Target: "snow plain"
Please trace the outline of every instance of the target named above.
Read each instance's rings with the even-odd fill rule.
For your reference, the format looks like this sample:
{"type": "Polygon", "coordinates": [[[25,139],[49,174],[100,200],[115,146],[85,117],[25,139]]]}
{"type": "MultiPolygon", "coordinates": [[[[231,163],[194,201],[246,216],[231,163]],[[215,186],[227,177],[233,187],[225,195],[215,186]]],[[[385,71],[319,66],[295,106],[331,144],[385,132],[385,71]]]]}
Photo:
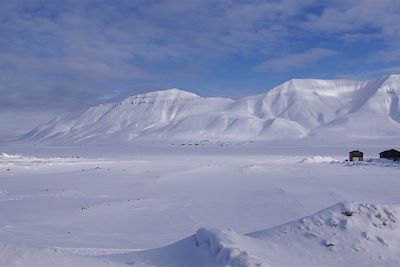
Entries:
{"type": "MultiPolygon", "coordinates": [[[[255,142],[240,143],[174,144],[170,142],[154,144],[141,142],[133,146],[83,146],[35,146],[4,144],[0,146],[0,266],[211,266],[400,266],[400,165],[389,161],[372,160],[358,164],[343,162],[352,146],[267,145],[255,142]]],[[[387,147],[367,146],[361,148],[371,159],[387,147]]]]}

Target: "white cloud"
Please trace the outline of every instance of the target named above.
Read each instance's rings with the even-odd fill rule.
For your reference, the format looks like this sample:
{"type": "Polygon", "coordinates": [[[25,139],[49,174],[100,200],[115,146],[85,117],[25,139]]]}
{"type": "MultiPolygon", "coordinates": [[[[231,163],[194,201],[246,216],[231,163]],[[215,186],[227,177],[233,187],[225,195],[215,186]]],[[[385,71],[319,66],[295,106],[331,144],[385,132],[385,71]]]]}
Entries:
{"type": "Polygon", "coordinates": [[[313,31],[318,31],[324,33],[340,33],[361,35],[362,34],[369,35],[375,33],[376,38],[380,38],[390,43],[394,39],[400,41],[400,30],[398,26],[400,23],[400,2],[397,0],[348,0],[344,1],[343,0],[332,2],[326,2],[319,15],[315,13],[309,14],[304,22],[301,26],[305,29],[313,31]]]}
{"type": "Polygon", "coordinates": [[[187,72],[193,70],[193,76],[203,73],[198,69],[207,69],[207,64],[220,60],[231,54],[245,54],[254,55],[264,51],[270,51],[289,35],[285,24],[310,4],[310,0],[300,1],[287,0],[266,2],[262,1],[235,1],[231,0],[217,1],[188,0],[184,2],[176,0],[166,2],[162,1],[86,1],[48,2],[29,0],[2,3],[0,30],[0,70],[2,74],[0,85],[1,94],[0,109],[30,109],[34,107],[51,108],[55,107],[67,109],[81,107],[91,103],[102,94],[106,93],[101,88],[109,88],[114,84],[152,85],[168,81],[171,73],[187,72]]]}
{"type": "Polygon", "coordinates": [[[336,54],[336,52],[332,50],[321,48],[313,48],[303,52],[299,53],[287,54],[276,58],[270,59],[258,65],[256,69],[262,70],[277,71],[277,72],[290,70],[291,69],[304,68],[308,66],[306,65],[312,64],[320,60],[325,58],[330,57],[336,54]]]}

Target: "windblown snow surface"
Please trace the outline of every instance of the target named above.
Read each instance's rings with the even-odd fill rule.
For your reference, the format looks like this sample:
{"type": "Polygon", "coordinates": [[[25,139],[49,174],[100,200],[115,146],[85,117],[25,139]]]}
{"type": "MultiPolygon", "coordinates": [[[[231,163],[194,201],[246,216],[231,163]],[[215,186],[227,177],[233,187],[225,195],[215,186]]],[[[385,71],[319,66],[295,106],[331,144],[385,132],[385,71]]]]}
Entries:
{"type": "Polygon", "coordinates": [[[145,267],[290,266],[400,266],[400,205],[386,203],[400,203],[400,162],[374,159],[382,147],[369,147],[364,149],[367,161],[356,163],[345,162],[348,147],[306,147],[260,146],[256,144],[217,144],[155,147],[138,144],[133,147],[91,147],[1,146],[0,161],[0,266],[15,267],[71,267],[134,266],[145,267]]]}
{"type": "Polygon", "coordinates": [[[41,249],[16,247],[11,245],[0,245],[0,262],[1,266],[103,266],[174,266],[178,267],[193,266],[220,266],[243,267],[279,266],[400,266],[400,205],[390,205],[367,203],[339,203],[313,215],[269,229],[243,235],[229,229],[221,230],[201,228],[194,235],[170,245],[156,249],[109,255],[98,257],[80,256],[61,252],[56,249],[41,249]]]}
{"type": "Polygon", "coordinates": [[[207,229],[203,228],[198,230],[195,235],[166,247],[148,251],[130,253],[112,256],[112,259],[141,264],[140,262],[156,266],[163,266],[170,264],[174,266],[232,266],[240,267],[273,266],[399,266],[400,240],[400,206],[366,203],[339,203],[313,215],[269,229],[243,235],[237,233],[229,229],[223,230],[207,229]]]}
{"type": "Polygon", "coordinates": [[[297,139],[311,138],[329,140],[333,144],[339,136],[354,140],[365,139],[397,138],[400,134],[400,75],[391,75],[368,81],[297,79],[291,80],[263,94],[235,100],[215,97],[204,98],[192,93],[176,89],[148,93],[130,97],[118,103],[102,104],[93,106],[78,116],[57,119],[37,128],[19,139],[38,143],[57,144],[121,144],[132,143],[135,139],[200,140],[215,140],[219,141],[297,139]]]}

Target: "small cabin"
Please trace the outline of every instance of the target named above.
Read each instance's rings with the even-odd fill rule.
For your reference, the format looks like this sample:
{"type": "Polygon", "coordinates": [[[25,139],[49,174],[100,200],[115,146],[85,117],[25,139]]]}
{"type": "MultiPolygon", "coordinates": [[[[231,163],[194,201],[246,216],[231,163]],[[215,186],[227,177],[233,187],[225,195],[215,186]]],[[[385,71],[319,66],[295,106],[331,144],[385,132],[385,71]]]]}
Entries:
{"type": "Polygon", "coordinates": [[[358,150],[354,150],[354,151],[349,152],[349,161],[353,161],[355,162],[359,161],[363,161],[363,152],[362,152],[358,150]]]}
{"type": "Polygon", "coordinates": [[[395,161],[400,161],[400,152],[394,149],[388,149],[390,150],[386,150],[380,153],[379,152],[380,158],[382,158],[387,159],[395,161]]]}

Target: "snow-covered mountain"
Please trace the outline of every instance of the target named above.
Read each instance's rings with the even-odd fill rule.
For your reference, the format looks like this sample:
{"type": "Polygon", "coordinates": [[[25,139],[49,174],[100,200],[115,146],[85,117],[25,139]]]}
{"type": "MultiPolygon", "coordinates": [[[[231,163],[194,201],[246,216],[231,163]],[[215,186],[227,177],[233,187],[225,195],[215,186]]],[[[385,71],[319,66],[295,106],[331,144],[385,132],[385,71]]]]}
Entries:
{"type": "Polygon", "coordinates": [[[236,100],[215,97],[204,98],[192,93],[176,89],[146,93],[129,97],[118,103],[102,104],[91,107],[78,116],[54,120],[33,130],[20,139],[38,142],[60,144],[85,143],[129,143],[137,139],[214,140],[226,141],[231,140],[255,140],[296,139],[307,137],[325,138],[338,135],[351,138],[391,138],[400,136],[400,75],[388,75],[369,81],[298,79],[291,80],[263,94],[251,96],[236,100]]]}

